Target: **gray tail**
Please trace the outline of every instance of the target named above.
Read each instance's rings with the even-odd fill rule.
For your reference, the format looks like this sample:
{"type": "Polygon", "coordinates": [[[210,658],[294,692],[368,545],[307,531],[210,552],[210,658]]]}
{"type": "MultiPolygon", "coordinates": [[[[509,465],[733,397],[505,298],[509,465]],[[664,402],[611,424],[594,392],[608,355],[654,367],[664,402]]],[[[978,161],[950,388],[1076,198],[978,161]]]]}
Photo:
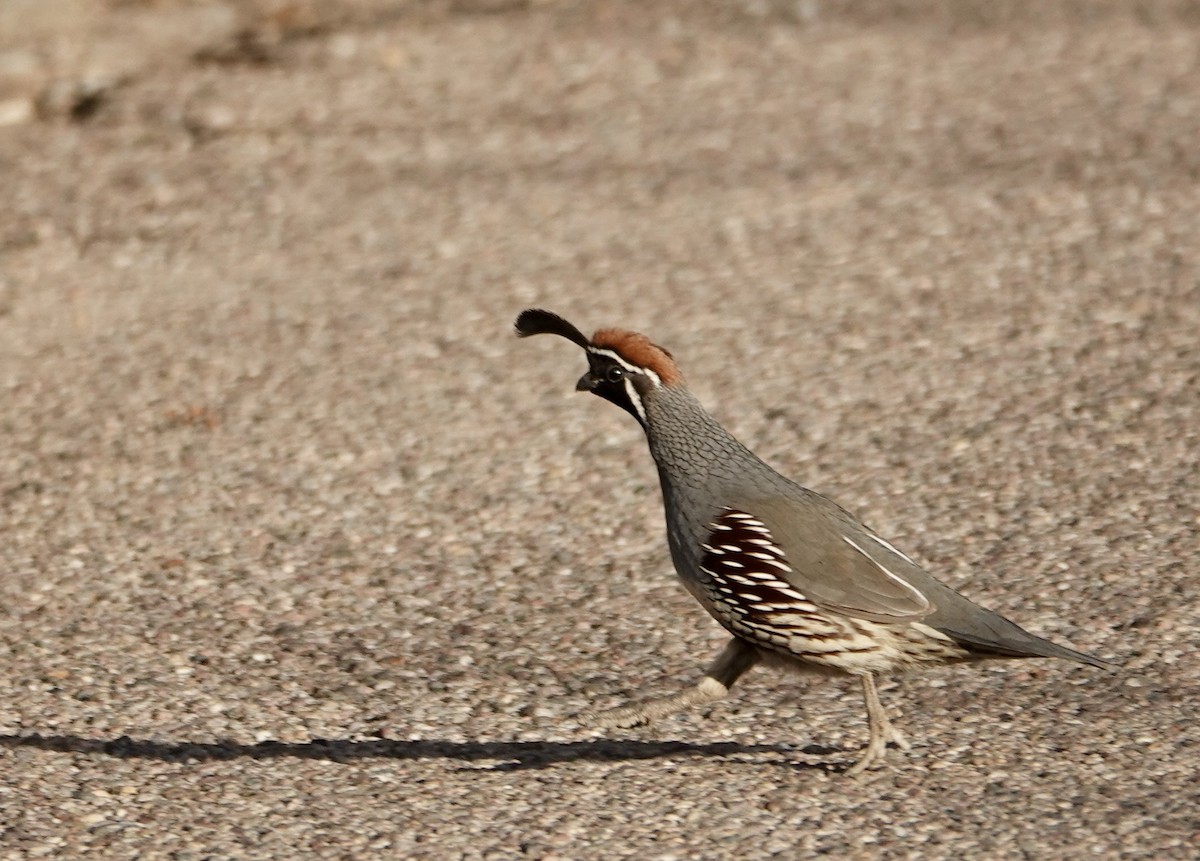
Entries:
{"type": "Polygon", "coordinates": [[[1006,632],[1007,636],[1002,639],[987,639],[944,628],[944,632],[969,650],[983,657],[989,656],[1014,658],[1045,657],[1069,660],[1089,665],[1104,670],[1117,670],[1121,664],[1100,659],[1074,649],[1060,645],[1032,634],[1013,625],[1022,636],[1013,636],[1011,631],[1006,632]]]}
{"type": "Polygon", "coordinates": [[[977,605],[930,577],[930,585],[921,584],[923,591],[932,596],[939,609],[937,613],[927,618],[924,622],[939,630],[979,657],[1048,657],[1074,661],[1109,670],[1116,669],[1118,665],[1052,642],[1029,632],[1007,618],[977,605]]]}
{"type": "Polygon", "coordinates": [[[1104,660],[1065,646],[1060,645],[1038,637],[1040,650],[1032,656],[1040,656],[1066,659],[1089,665],[1097,668],[1111,671],[1119,668],[1121,664],[1104,660]]]}

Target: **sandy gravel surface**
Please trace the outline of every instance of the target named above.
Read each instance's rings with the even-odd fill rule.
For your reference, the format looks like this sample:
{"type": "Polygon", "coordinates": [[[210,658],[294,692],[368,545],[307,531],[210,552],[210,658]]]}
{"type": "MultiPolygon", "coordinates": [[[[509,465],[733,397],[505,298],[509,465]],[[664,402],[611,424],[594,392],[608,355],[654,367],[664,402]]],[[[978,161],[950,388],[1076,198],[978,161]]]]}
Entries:
{"type": "Polygon", "coordinates": [[[1023,4],[876,1],[848,12],[830,3],[453,3],[6,2],[0,17],[0,858],[920,858],[1195,858],[1200,852],[1200,134],[1200,20],[1185,3],[1023,4]],[[571,392],[582,359],[563,341],[511,337],[515,312],[536,303],[583,325],[632,325],[672,348],[696,392],[733,431],[779,468],[837,499],[956,588],[1038,632],[1126,664],[1115,675],[1048,661],[935,671],[887,681],[882,694],[917,747],[857,782],[836,773],[865,741],[865,714],[854,683],[753,672],[727,702],[608,738],[571,720],[580,709],[690,684],[724,639],[671,574],[654,471],[635,423],[607,404],[571,392]]]}

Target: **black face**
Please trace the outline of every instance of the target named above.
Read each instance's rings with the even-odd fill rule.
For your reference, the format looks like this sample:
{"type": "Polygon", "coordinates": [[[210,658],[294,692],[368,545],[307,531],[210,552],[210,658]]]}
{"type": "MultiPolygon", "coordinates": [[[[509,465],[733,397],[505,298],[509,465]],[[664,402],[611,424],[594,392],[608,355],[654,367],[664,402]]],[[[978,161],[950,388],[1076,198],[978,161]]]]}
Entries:
{"type": "Polygon", "coordinates": [[[662,380],[657,373],[640,367],[621,357],[610,348],[593,344],[573,325],[558,315],[543,309],[527,309],[518,316],[514,327],[521,338],[539,334],[556,334],[584,348],[588,356],[589,370],[577,381],[576,390],[589,391],[617,405],[635,417],[643,426],[648,428],[644,404],[646,396],[654,389],[662,385],[662,380]]]}
{"type": "Polygon", "coordinates": [[[615,404],[628,412],[644,426],[645,417],[642,405],[642,398],[653,384],[645,374],[627,367],[612,357],[588,350],[589,370],[579,380],[575,388],[580,391],[589,391],[615,404]]]}

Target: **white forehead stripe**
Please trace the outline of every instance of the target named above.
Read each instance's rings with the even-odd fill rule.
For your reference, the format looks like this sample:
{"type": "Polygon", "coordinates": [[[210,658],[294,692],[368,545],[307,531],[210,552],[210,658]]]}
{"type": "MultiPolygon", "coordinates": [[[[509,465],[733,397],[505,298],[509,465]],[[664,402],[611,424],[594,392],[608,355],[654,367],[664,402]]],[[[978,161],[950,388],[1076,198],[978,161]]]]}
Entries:
{"type": "Polygon", "coordinates": [[[611,359],[628,372],[641,374],[647,377],[656,386],[662,386],[661,377],[651,369],[638,366],[630,363],[624,359],[617,353],[608,349],[589,346],[585,349],[590,353],[611,359]]]}

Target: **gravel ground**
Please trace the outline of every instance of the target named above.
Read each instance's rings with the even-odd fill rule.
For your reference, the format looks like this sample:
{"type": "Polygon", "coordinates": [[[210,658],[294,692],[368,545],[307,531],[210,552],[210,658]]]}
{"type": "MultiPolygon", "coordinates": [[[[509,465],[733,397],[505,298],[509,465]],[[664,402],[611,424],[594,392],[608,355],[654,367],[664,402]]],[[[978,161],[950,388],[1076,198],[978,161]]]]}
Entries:
{"type": "Polygon", "coordinates": [[[1200,540],[1200,18],[1188,3],[696,3],[237,3],[5,1],[0,21],[0,857],[233,858],[1195,858],[1200,852],[1200,540]],[[783,471],[836,498],[956,588],[1035,631],[1125,664],[1116,674],[1045,661],[932,671],[887,681],[883,696],[917,746],[859,781],[837,774],[866,738],[857,685],[754,671],[727,702],[608,738],[571,720],[580,709],[690,684],[724,637],[675,582],[665,548],[656,478],[637,426],[615,408],[570,391],[583,359],[564,342],[512,338],[515,312],[536,303],[581,324],[638,327],[674,350],[695,391],[734,432],[783,471]]]}

